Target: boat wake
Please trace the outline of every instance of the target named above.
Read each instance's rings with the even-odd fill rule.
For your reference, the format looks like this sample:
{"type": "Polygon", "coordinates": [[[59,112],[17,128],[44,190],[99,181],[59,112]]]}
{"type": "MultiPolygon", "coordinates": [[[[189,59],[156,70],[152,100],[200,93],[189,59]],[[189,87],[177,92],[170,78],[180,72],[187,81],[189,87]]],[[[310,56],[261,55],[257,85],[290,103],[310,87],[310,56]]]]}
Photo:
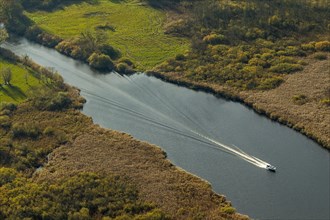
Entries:
{"type": "MultiPolygon", "coordinates": [[[[149,105],[143,102],[143,106],[149,110],[147,111],[152,111],[163,118],[171,122],[171,125],[163,122],[159,118],[155,119],[145,114],[124,105],[117,101],[95,94],[93,92],[83,89],[80,90],[87,95],[99,100],[106,104],[110,105],[113,109],[114,108],[118,109],[122,113],[128,114],[134,117],[154,125],[175,134],[201,143],[206,145],[211,148],[236,156],[244,160],[249,163],[261,168],[267,169],[268,163],[256,157],[250,155],[234,145],[232,147],[213,139],[202,133],[198,132],[187,125],[172,119],[172,118],[149,105]]],[[[169,109],[173,111],[174,110],[184,118],[190,122],[194,124],[194,127],[198,126],[199,130],[207,131],[202,127],[180,110],[177,109],[167,103],[149,89],[145,91],[147,91],[149,95],[155,96],[155,99],[159,101],[169,109]]],[[[137,83],[127,77],[124,77],[128,80],[132,82],[141,89],[147,89],[140,87],[137,83]]],[[[134,101],[140,104],[142,102],[131,97],[133,102],[134,101]]],[[[130,96],[129,93],[125,95],[130,96]]]]}

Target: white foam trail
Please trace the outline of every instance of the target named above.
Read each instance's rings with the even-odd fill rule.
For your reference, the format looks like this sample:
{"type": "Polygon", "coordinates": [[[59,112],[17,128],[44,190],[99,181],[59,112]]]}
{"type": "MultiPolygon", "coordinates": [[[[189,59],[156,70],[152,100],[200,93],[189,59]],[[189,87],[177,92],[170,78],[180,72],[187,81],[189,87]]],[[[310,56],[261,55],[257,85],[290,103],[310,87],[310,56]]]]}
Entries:
{"type": "Polygon", "coordinates": [[[238,148],[237,150],[227,145],[221,143],[206,136],[192,130],[190,130],[190,131],[211,142],[231,152],[237,156],[252,164],[257,166],[261,168],[266,168],[267,165],[269,165],[268,163],[264,161],[253,156],[251,156],[246,153],[234,145],[237,149],[238,148]]]}

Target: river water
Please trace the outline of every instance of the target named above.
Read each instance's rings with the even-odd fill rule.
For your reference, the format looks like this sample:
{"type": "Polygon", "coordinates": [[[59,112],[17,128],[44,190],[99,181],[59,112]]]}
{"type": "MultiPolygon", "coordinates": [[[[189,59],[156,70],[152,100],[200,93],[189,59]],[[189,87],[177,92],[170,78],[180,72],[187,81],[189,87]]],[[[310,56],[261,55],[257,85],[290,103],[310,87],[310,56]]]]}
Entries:
{"type": "Polygon", "coordinates": [[[100,74],[92,70],[86,65],[62,55],[54,50],[29,42],[24,39],[19,39],[14,42],[7,43],[2,46],[20,55],[27,55],[41,65],[54,68],[60,72],[66,82],[81,89],[81,94],[87,101],[82,112],[93,117],[94,122],[104,127],[126,132],[139,139],[161,146],[167,153],[169,159],[176,165],[210,182],[215,191],[226,195],[238,211],[257,219],[299,219],[318,220],[329,219],[330,195],[330,153],[305,136],[255,113],[250,109],[241,104],[217,98],[210,94],[198,92],[174,85],[143,74],[136,74],[129,77],[114,73],[100,74]],[[277,167],[277,173],[270,172],[263,168],[268,163],[277,167]]]}

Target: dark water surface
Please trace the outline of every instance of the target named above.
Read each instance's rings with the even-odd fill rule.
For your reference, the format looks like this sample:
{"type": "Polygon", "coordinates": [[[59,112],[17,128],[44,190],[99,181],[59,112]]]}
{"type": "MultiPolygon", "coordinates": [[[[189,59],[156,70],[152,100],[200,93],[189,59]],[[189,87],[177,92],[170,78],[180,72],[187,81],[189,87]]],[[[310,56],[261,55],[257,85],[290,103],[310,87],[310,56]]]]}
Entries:
{"type": "Polygon", "coordinates": [[[20,39],[16,42],[7,43],[3,46],[20,55],[26,54],[38,63],[42,65],[56,68],[64,78],[66,82],[81,89],[81,95],[87,99],[83,112],[88,115],[93,117],[94,122],[105,127],[130,133],[135,137],[161,146],[167,153],[170,160],[175,164],[190,172],[203,178],[211,183],[215,191],[226,195],[238,211],[258,219],[316,219],[329,219],[330,195],[330,162],[329,152],[323,149],[313,141],[298,133],[288,128],[256,114],[251,110],[241,104],[217,98],[212,95],[187,89],[163,82],[155,78],[140,74],[124,77],[114,73],[103,75],[94,72],[86,65],[66,57],[53,50],[31,43],[24,39],[20,39]],[[274,174],[247,161],[233,144],[246,153],[278,167],[278,171],[274,174]],[[226,144],[227,149],[217,143],[226,144]]]}

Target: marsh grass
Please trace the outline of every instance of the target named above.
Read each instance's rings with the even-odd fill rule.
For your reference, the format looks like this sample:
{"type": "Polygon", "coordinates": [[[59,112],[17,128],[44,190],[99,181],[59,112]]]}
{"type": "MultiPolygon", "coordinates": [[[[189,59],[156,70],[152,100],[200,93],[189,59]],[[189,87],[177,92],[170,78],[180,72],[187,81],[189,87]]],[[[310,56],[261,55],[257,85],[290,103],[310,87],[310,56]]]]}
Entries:
{"type": "Polygon", "coordinates": [[[124,57],[131,59],[136,64],[138,69],[143,70],[149,69],[166,60],[186,51],[189,47],[189,43],[188,39],[180,38],[164,34],[163,26],[166,18],[166,12],[138,4],[136,1],[106,1],[102,0],[97,4],[89,4],[85,3],[68,6],[63,9],[52,12],[39,11],[30,13],[27,12],[26,15],[45,31],[65,39],[71,38],[79,35],[84,31],[88,29],[92,31],[101,27],[112,27],[104,29],[109,36],[109,44],[120,50],[124,57]]]}

